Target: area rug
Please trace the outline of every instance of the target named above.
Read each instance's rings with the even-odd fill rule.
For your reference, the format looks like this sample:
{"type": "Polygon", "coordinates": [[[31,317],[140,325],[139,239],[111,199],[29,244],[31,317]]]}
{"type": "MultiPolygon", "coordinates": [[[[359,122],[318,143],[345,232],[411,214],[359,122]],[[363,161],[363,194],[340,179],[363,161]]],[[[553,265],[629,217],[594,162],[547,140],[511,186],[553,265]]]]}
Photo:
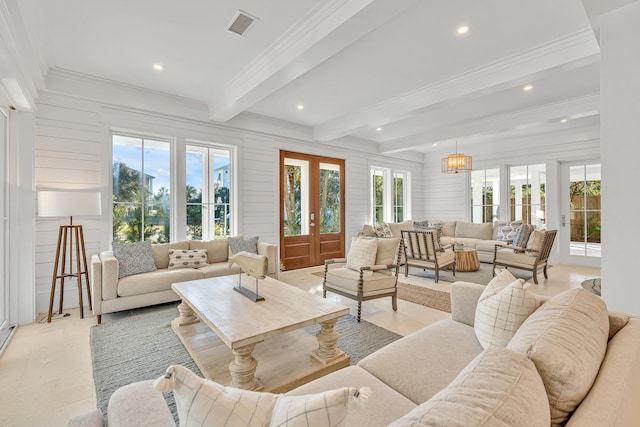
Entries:
{"type": "MultiPolygon", "coordinates": [[[[158,306],[156,310],[140,309],[144,314],[136,314],[122,318],[92,326],[90,333],[90,341],[93,371],[98,408],[106,415],[109,398],[115,390],[127,384],[139,381],[154,379],[162,375],[168,366],[174,364],[181,364],[201,376],[202,374],[172,330],[170,323],[177,315],[177,302],[158,306]]],[[[363,320],[359,324],[354,316],[346,315],[338,320],[335,328],[339,335],[338,347],[350,355],[352,366],[366,356],[401,337],[397,334],[363,320]]],[[[172,393],[163,395],[178,425],[177,413],[172,393]]],[[[320,327],[315,325],[305,328],[309,333],[316,333],[320,327]]]]}
{"type": "MultiPolygon", "coordinates": [[[[422,286],[419,286],[398,281],[398,298],[404,300],[446,312],[451,312],[450,299],[450,293],[446,291],[442,291],[422,286]]],[[[320,277],[324,277],[324,271],[311,272],[312,275],[320,277]]]]}
{"type": "MultiPolygon", "coordinates": [[[[493,265],[489,263],[480,263],[480,270],[473,272],[461,272],[457,271],[454,277],[452,270],[440,270],[439,275],[439,279],[446,282],[465,281],[485,285],[489,283],[493,277],[492,274],[493,265]]],[[[409,274],[420,277],[435,279],[435,272],[431,270],[423,270],[419,268],[411,267],[409,269],[409,274]]],[[[527,280],[532,279],[533,275],[532,272],[509,267],[509,271],[517,278],[521,278],[527,280]]],[[[404,270],[401,268],[401,274],[404,275],[404,270]]],[[[552,268],[550,265],[548,268],[552,268]]]]}
{"type": "Polygon", "coordinates": [[[583,288],[599,296],[601,296],[601,278],[597,278],[593,279],[589,279],[582,282],[581,285],[583,288]]]}

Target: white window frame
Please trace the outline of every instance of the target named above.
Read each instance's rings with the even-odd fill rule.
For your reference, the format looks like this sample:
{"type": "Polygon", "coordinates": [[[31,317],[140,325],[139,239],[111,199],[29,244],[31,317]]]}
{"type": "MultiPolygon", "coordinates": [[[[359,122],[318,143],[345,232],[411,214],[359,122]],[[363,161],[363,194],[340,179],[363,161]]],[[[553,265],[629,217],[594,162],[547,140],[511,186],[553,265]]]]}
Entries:
{"type": "MultiPolygon", "coordinates": [[[[487,206],[492,206],[492,212],[494,206],[497,206],[497,211],[489,222],[493,222],[494,220],[498,220],[503,209],[502,195],[503,183],[504,181],[502,177],[503,173],[503,168],[499,167],[490,167],[482,169],[474,170],[469,174],[468,192],[469,190],[469,221],[473,223],[475,219],[473,213],[475,208],[480,207],[484,211],[487,206]],[[487,178],[487,170],[498,170],[499,182],[498,186],[492,187],[494,192],[494,198],[498,197],[498,203],[493,203],[490,205],[485,204],[484,200],[480,203],[474,203],[472,183],[474,173],[483,172],[483,183],[481,189],[486,188],[487,178]]],[[[480,196],[482,196],[482,192],[480,192],[480,196]]]]}
{"type": "MultiPolygon", "coordinates": [[[[545,197],[544,211],[542,208],[542,202],[540,199],[539,203],[533,203],[534,187],[535,180],[529,178],[531,166],[544,166],[544,171],[545,195],[548,190],[547,183],[547,175],[548,177],[547,164],[544,162],[534,162],[536,163],[517,165],[508,165],[507,170],[507,203],[507,220],[512,221],[521,220],[525,222],[539,227],[543,227],[546,221],[548,206],[548,201],[545,197]],[[528,206],[531,211],[531,218],[521,218],[521,215],[516,214],[515,218],[511,218],[511,211],[512,207],[511,200],[512,172],[512,168],[521,168],[526,167],[526,181],[527,185],[531,185],[531,194],[527,203],[525,204],[520,201],[518,204],[517,196],[514,205],[517,214],[519,206],[521,211],[524,206],[528,206]],[[540,206],[541,209],[533,209],[534,206],[540,206]]],[[[534,190],[539,192],[539,189],[534,190]]]]}
{"type": "Polygon", "coordinates": [[[373,179],[374,176],[382,176],[383,187],[382,204],[382,221],[389,223],[395,222],[395,193],[394,178],[399,177],[403,177],[403,206],[404,220],[411,218],[411,175],[409,171],[378,166],[371,166],[369,175],[370,199],[370,223],[376,225],[376,202],[375,187],[373,179]]]}

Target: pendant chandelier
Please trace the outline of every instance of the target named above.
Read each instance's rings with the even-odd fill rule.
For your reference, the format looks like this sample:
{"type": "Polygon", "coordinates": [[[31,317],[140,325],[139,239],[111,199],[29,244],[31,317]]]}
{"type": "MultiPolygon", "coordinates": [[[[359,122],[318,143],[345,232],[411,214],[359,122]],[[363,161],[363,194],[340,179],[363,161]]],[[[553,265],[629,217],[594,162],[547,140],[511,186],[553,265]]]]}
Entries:
{"type": "Polygon", "coordinates": [[[441,164],[442,168],[442,173],[451,173],[468,172],[472,170],[472,156],[466,156],[457,152],[457,139],[456,141],[456,153],[448,155],[446,158],[442,158],[441,164]]]}

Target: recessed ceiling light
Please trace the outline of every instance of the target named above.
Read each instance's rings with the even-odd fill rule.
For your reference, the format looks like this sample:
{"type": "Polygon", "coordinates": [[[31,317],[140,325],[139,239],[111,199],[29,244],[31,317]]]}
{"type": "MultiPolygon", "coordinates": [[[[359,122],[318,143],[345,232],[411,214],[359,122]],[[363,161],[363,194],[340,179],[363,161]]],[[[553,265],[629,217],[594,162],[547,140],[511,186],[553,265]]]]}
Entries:
{"type": "Polygon", "coordinates": [[[561,119],[562,124],[563,123],[567,122],[567,121],[566,117],[565,119],[561,119]]]}
{"type": "Polygon", "coordinates": [[[163,65],[159,64],[155,64],[154,63],[153,68],[158,71],[162,71],[164,69],[163,65]]]}
{"type": "Polygon", "coordinates": [[[302,110],[304,109],[304,105],[300,104],[298,106],[297,104],[297,108],[298,110],[302,110]]]}
{"type": "Polygon", "coordinates": [[[433,143],[433,145],[435,148],[438,144],[437,143],[433,143]]]}
{"type": "Polygon", "coordinates": [[[377,131],[379,132],[383,130],[382,129],[381,127],[377,127],[376,130],[377,131]]]}
{"type": "Polygon", "coordinates": [[[529,91],[533,89],[533,86],[532,85],[528,85],[524,87],[523,90],[525,91],[529,91]]]}
{"type": "Polygon", "coordinates": [[[470,28],[466,25],[462,25],[464,26],[460,26],[457,30],[457,33],[460,34],[464,34],[468,32],[470,28]]]}

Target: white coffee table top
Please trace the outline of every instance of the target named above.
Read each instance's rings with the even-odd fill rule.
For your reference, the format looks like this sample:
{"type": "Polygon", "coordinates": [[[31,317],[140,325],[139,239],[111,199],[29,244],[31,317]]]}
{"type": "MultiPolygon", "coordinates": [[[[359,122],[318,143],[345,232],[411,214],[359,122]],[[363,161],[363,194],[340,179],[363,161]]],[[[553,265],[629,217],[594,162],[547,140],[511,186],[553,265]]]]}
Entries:
{"type": "MultiPolygon", "coordinates": [[[[215,333],[229,348],[234,349],[263,341],[267,338],[286,333],[306,326],[341,317],[349,312],[350,308],[268,277],[259,281],[259,294],[264,297],[264,301],[254,302],[232,289],[238,282],[238,275],[233,275],[171,284],[172,288],[215,333]]],[[[255,279],[242,275],[242,285],[255,292],[255,279]]]]}

